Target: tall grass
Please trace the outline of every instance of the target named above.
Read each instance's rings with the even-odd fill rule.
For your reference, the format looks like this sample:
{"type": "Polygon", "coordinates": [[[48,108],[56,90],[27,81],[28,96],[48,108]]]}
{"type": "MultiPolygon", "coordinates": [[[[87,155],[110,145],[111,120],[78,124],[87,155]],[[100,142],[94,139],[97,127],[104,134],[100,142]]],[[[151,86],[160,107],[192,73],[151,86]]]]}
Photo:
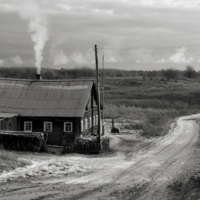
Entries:
{"type": "Polygon", "coordinates": [[[113,118],[117,120],[121,120],[124,119],[130,123],[133,123],[128,127],[136,128],[141,127],[142,131],[142,135],[147,137],[163,135],[167,133],[171,123],[175,118],[183,115],[187,115],[195,113],[200,109],[200,90],[194,86],[192,90],[191,87],[194,82],[178,83],[180,84],[172,83],[168,84],[168,88],[163,88],[156,84],[151,82],[146,82],[142,84],[136,84],[136,88],[132,85],[127,83],[127,79],[123,81],[122,78],[117,86],[116,80],[108,82],[107,88],[113,88],[113,90],[107,90],[105,93],[105,99],[106,104],[105,108],[105,118],[113,118]],[[133,121],[135,120],[139,121],[137,124],[133,121]]]}
{"type": "MultiPolygon", "coordinates": [[[[123,105],[122,106],[108,105],[107,105],[105,111],[105,117],[108,118],[113,118],[120,121],[125,119],[130,125],[133,129],[138,129],[139,126],[142,130],[142,135],[148,137],[165,135],[168,131],[172,122],[176,117],[180,116],[180,112],[174,109],[175,110],[163,109],[154,109],[150,108],[144,109],[145,108],[127,107],[123,105]]],[[[182,110],[181,113],[182,115],[182,110]]]]}

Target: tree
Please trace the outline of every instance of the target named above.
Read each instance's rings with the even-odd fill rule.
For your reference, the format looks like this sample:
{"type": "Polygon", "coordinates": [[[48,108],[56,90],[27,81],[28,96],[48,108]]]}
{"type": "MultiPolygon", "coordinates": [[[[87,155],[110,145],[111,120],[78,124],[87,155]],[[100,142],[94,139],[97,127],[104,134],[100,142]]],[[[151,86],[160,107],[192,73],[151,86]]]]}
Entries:
{"type": "Polygon", "coordinates": [[[177,77],[178,73],[176,69],[170,68],[168,69],[163,71],[163,76],[165,76],[169,82],[170,78],[173,79],[176,77],[177,77]]]}
{"type": "Polygon", "coordinates": [[[191,78],[196,76],[196,72],[192,66],[188,65],[187,64],[185,71],[184,70],[184,74],[187,78],[191,78]]]}
{"type": "Polygon", "coordinates": [[[53,73],[52,71],[48,71],[44,73],[43,78],[46,79],[53,79],[54,78],[53,73]]]}

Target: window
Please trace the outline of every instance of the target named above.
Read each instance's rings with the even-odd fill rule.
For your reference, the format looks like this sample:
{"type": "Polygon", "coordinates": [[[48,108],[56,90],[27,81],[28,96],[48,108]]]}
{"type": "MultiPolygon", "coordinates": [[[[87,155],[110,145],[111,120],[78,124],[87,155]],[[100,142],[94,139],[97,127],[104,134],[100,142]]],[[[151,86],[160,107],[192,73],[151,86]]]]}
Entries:
{"type": "Polygon", "coordinates": [[[72,122],[64,122],[64,132],[72,132],[72,122]]]}
{"type": "Polygon", "coordinates": [[[93,116],[93,126],[97,125],[95,123],[95,116],[93,116]]]}
{"type": "Polygon", "coordinates": [[[87,120],[86,118],[85,121],[85,129],[88,129],[87,120]]]}
{"type": "Polygon", "coordinates": [[[44,131],[48,132],[52,132],[52,122],[44,122],[44,131]]]}
{"type": "Polygon", "coordinates": [[[83,120],[81,120],[81,131],[85,130],[84,129],[83,124],[83,120]]]}
{"type": "Polygon", "coordinates": [[[89,127],[92,127],[92,120],[90,116],[89,121],[89,127]]]}
{"type": "Polygon", "coordinates": [[[96,125],[98,125],[98,115],[96,115],[96,125]]]}
{"type": "Polygon", "coordinates": [[[32,132],[32,122],[30,121],[25,121],[24,124],[24,131],[31,132],[32,132]]]}

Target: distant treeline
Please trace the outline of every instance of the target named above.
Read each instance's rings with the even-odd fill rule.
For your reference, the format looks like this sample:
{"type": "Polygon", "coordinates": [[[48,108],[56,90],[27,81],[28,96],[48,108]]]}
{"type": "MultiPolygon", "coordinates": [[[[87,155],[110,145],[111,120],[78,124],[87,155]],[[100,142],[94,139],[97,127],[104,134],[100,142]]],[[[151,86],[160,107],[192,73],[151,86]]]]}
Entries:
{"type": "MultiPolygon", "coordinates": [[[[183,76],[190,78],[200,76],[199,72],[196,72],[193,67],[189,66],[186,66],[186,70],[182,71],[170,68],[165,70],[158,70],[146,71],[138,70],[140,71],[133,70],[129,71],[125,70],[113,69],[104,69],[104,76],[107,77],[141,77],[145,78],[164,77],[168,80],[183,76]]],[[[87,78],[95,78],[96,74],[96,73],[95,69],[90,68],[86,67],[81,67],[83,68],[61,69],[54,69],[42,68],[42,72],[41,72],[43,80],[44,79],[66,79],[87,78]]],[[[30,79],[34,79],[37,71],[35,67],[1,67],[0,70],[0,77],[5,78],[9,78],[30,79]]],[[[102,75],[102,71],[100,68],[99,72],[100,78],[102,75]]]]}

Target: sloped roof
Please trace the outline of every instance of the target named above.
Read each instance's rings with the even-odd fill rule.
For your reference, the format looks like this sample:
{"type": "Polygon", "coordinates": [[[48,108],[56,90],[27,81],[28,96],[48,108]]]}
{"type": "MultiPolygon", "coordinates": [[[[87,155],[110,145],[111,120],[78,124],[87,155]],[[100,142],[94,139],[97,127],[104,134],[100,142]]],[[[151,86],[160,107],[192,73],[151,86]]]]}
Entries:
{"type": "Polygon", "coordinates": [[[0,79],[0,113],[17,113],[21,116],[40,117],[83,117],[86,105],[88,101],[89,95],[94,83],[93,80],[49,80],[31,80],[9,79],[0,79]]]}
{"type": "Polygon", "coordinates": [[[0,113],[0,118],[11,118],[19,115],[15,113],[0,113]]]}

